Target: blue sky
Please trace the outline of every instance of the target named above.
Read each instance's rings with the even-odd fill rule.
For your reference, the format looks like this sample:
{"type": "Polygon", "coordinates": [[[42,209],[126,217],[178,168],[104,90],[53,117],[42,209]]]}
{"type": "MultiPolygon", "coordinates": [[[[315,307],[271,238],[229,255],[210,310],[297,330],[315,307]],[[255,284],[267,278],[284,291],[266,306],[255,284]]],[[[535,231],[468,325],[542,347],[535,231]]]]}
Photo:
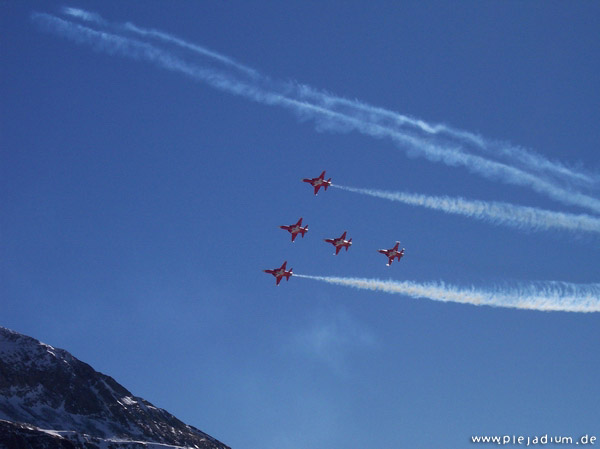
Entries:
{"type": "Polygon", "coordinates": [[[446,302],[455,288],[469,302],[479,294],[499,306],[518,299],[527,307],[562,306],[569,294],[573,308],[598,311],[600,164],[597,148],[600,137],[600,5],[593,2],[299,2],[22,2],[0,2],[2,76],[1,81],[1,324],[67,350],[151,402],[236,448],[423,447],[465,447],[472,435],[599,434],[600,321],[598,313],[528,310],[446,302]],[[440,197],[482,202],[486,210],[467,216],[333,188],[316,196],[300,178],[317,176],[324,169],[338,186],[420,195],[439,206],[440,197]],[[295,277],[277,287],[263,269],[278,267],[285,259],[297,274],[377,281],[375,291],[295,277]],[[400,239],[407,255],[390,267],[376,249],[392,247],[400,239]],[[293,243],[279,225],[295,223],[301,215],[310,232],[293,243]],[[338,237],[346,229],[354,246],[336,256],[323,238],[338,237]],[[489,211],[500,203],[516,221],[510,223],[489,211]],[[380,281],[389,281],[403,293],[386,294],[380,281]],[[417,297],[407,294],[408,286],[420,289],[417,297]]]}

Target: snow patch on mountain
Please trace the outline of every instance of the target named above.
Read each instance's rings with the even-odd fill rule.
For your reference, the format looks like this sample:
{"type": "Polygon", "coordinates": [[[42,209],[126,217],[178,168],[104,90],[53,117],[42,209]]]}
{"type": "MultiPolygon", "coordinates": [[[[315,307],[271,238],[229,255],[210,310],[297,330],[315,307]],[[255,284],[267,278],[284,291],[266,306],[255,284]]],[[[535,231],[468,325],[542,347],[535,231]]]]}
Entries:
{"type": "MultiPolygon", "coordinates": [[[[68,436],[68,441],[74,441],[74,435],[97,440],[94,444],[108,445],[117,442],[122,446],[126,440],[130,444],[153,444],[157,447],[188,447],[202,449],[227,449],[226,445],[197,429],[182,422],[164,410],[156,407],[142,398],[136,397],[110,377],[96,371],[90,366],[80,361],[67,352],[0,326],[0,420],[36,426],[37,430],[23,429],[18,431],[44,438],[42,434],[49,431],[55,438],[68,436]]],[[[78,441],[77,445],[85,445],[84,440],[78,441]]]]}

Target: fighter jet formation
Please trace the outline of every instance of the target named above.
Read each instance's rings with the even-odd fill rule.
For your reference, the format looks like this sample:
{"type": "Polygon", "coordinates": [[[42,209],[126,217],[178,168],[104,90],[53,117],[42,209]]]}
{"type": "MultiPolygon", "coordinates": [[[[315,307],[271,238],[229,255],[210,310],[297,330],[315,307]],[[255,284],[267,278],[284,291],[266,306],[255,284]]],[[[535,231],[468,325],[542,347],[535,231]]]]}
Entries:
{"type": "MultiPolygon", "coordinates": [[[[335,251],[334,255],[338,255],[342,248],[349,249],[352,244],[352,238],[346,239],[347,231],[344,231],[340,237],[322,239],[326,242],[331,244],[335,247],[335,251]]],[[[331,178],[325,180],[325,174],[325,169],[317,178],[306,178],[302,179],[303,182],[310,183],[314,190],[314,195],[317,195],[321,186],[325,190],[332,185],[331,178]]],[[[391,266],[392,262],[396,259],[399,261],[404,256],[405,248],[399,249],[400,242],[396,240],[396,244],[391,249],[380,249],[376,251],[385,255],[388,259],[387,266],[391,266]]],[[[280,225],[279,228],[286,230],[291,234],[291,241],[294,242],[299,233],[303,239],[305,234],[308,230],[308,225],[302,227],[302,218],[301,216],[295,224],[285,225],[280,225]]],[[[285,276],[287,281],[293,274],[292,269],[286,270],[287,260],[278,268],[262,270],[266,273],[271,274],[275,277],[277,287],[285,276]]]]}

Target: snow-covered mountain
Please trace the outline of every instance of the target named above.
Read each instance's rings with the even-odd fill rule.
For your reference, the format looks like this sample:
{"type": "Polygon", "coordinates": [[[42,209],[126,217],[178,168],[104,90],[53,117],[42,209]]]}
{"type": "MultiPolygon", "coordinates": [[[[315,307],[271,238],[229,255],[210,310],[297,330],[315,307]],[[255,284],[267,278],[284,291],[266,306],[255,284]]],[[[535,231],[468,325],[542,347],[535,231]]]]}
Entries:
{"type": "Polygon", "coordinates": [[[80,361],[64,350],[55,348],[25,335],[0,327],[0,447],[15,448],[105,448],[118,449],[144,447],[160,447],[171,446],[204,449],[229,449],[227,446],[199,430],[182,422],[169,413],[134,395],[110,377],[96,371],[90,366],[80,361]]]}

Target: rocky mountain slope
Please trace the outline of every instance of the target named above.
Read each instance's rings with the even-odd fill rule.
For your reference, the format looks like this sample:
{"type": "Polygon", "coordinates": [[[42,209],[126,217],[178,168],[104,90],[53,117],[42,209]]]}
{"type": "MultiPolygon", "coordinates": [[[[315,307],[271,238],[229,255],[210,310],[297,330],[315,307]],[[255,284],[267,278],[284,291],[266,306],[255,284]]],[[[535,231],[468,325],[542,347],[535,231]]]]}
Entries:
{"type": "Polygon", "coordinates": [[[169,413],[134,395],[110,377],[96,371],[90,366],[80,361],[64,350],[55,348],[25,335],[0,327],[0,447],[19,448],[100,448],[151,447],[146,443],[157,443],[160,447],[171,446],[205,449],[228,449],[227,446],[199,430],[182,422],[169,413]]]}

